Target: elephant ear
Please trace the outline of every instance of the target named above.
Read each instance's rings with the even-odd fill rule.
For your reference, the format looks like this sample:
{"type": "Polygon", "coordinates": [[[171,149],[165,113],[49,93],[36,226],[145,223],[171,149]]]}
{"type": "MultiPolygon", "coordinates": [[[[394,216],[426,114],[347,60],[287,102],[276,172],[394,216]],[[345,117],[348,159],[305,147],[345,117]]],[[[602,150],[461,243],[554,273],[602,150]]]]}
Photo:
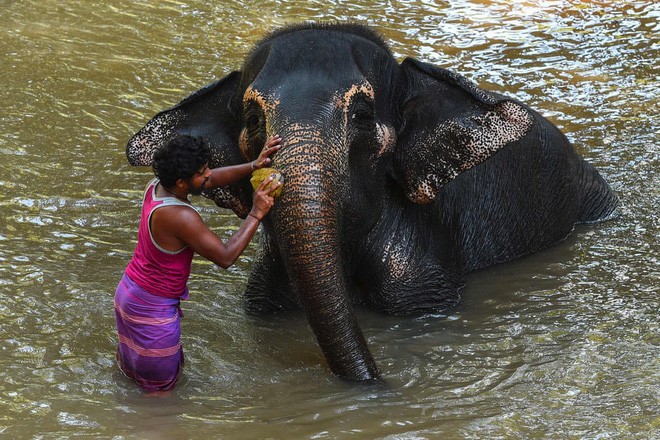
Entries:
{"type": "MultiPolygon", "coordinates": [[[[237,164],[244,162],[238,147],[238,139],[241,126],[240,112],[234,108],[234,100],[242,73],[235,71],[223,78],[193,93],[173,107],[158,113],[139,131],[130,139],[126,147],[126,155],[130,165],[141,166],[152,165],[154,152],[176,135],[183,134],[203,137],[209,143],[212,153],[210,164],[212,168],[237,164]]],[[[231,209],[240,217],[245,217],[249,211],[251,204],[249,185],[239,183],[205,192],[205,196],[215,201],[218,206],[231,209]]]]}
{"type": "Polygon", "coordinates": [[[407,196],[413,203],[428,204],[433,202],[439,189],[463,172],[486,160],[506,145],[520,140],[528,134],[534,119],[532,112],[523,104],[501,95],[483,90],[467,79],[453,72],[408,58],[401,65],[400,88],[403,92],[401,111],[402,118],[393,163],[394,174],[403,185],[407,196]]]}

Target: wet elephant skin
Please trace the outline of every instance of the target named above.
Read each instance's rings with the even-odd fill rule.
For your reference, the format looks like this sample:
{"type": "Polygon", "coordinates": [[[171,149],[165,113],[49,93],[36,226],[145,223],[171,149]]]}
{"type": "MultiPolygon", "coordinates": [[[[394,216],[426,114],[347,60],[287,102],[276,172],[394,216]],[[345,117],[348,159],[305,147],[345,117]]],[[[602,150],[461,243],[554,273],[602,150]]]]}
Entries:
{"type": "MultiPolygon", "coordinates": [[[[346,24],[301,24],[274,31],[255,46],[242,67],[155,116],[129,140],[126,151],[131,165],[149,165],[154,151],[175,134],[183,133],[204,136],[214,148],[213,166],[231,165],[255,159],[268,135],[281,134],[284,144],[272,162],[285,179],[282,197],[264,220],[264,240],[245,292],[248,311],[256,314],[302,307],[333,373],[349,380],[379,380],[381,376],[353,313],[352,305],[357,302],[384,313],[408,316],[443,311],[456,304],[467,273],[550,247],[570,234],[577,223],[599,221],[610,216],[618,203],[615,195],[595,169],[578,155],[564,135],[546,119],[516,99],[485,91],[457,73],[409,58],[399,64],[381,38],[368,27],[346,24]]],[[[239,217],[245,217],[251,205],[251,188],[247,181],[205,194],[220,206],[232,209],[239,217]]]]}

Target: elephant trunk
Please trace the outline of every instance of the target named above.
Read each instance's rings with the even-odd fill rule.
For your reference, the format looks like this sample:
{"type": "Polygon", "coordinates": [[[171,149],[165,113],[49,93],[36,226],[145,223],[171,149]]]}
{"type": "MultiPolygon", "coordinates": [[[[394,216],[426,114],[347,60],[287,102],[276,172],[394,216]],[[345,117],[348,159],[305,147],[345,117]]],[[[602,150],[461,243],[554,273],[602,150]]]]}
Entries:
{"type": "Polygon", "coordinates": [[[340,377],[351,380],[368,380],[379,379],[379,373],[358,324],[349,301],[342,268],[339,240],[339,187],[343,172],[337,169],[336,163],[320,145],[307,142],[291,143],[275,159],[275,166],[283,173],[285,180],[285,190],[280,200],[271,212],[271,217],[288,274],[304,309],[311,327],[333,373],[340,377]]]}

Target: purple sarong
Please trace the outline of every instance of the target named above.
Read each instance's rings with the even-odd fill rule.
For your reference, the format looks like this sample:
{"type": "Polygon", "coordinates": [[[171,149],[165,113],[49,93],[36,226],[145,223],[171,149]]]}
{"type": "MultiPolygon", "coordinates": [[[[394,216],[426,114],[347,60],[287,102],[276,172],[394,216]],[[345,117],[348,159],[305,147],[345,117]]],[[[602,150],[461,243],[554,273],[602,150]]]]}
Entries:
{"type": "Polygon", "coordinates": [[[180,300],[153,295],[139,287],[131,278],[124,274],[117,288],[114,300],[116,321],[119,338],[117,360],[120,368],[130,378],[134,379],[144,391],[165,391],[173,388],[178,378],[181,366],[183,366],[183,353],[180,342],[180,300]]]}

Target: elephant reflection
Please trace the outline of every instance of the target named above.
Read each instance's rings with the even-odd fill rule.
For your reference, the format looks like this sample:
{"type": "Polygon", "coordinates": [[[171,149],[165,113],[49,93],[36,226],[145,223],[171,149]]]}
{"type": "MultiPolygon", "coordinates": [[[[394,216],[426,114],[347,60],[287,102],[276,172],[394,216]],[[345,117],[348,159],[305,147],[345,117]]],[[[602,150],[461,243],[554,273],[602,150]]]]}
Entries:
{"type": "MultiPolygon", "coordinates": [[[[129,140],[126,153],[132,165],[149,165],[154,151],[174,134],[183,133],[205,136],[214,150],[212,166],[231,165],[255,159],[268,136],[279,133],[284,141],[272,164],[284,175],[285,187],[281,198],[265,220],[263,246],[245,289],[248,310],[257,313],[302,307],[334,374],[353,380],[377,379],[380,375],[351,308],[357,302],[387,314],[410,315],[441,311],[455,304],[467,273],[549,247],[566,237],[578,223],[599,221],[612,214],[618,201],[597,170],[580,158],[564,135],[535,111],[513,99],[483,90],[459,74],[409,58],[399,64],[381,38],[369,28],[350,24],[302,24],[275,31],[256,45],[241,69],[196,92],[173,107],[158,114],[129,140]]],[[[250,209],[252,189],[247,181],[206,194],[220,206],[231,209],[242,218],[250,209]]]]}

